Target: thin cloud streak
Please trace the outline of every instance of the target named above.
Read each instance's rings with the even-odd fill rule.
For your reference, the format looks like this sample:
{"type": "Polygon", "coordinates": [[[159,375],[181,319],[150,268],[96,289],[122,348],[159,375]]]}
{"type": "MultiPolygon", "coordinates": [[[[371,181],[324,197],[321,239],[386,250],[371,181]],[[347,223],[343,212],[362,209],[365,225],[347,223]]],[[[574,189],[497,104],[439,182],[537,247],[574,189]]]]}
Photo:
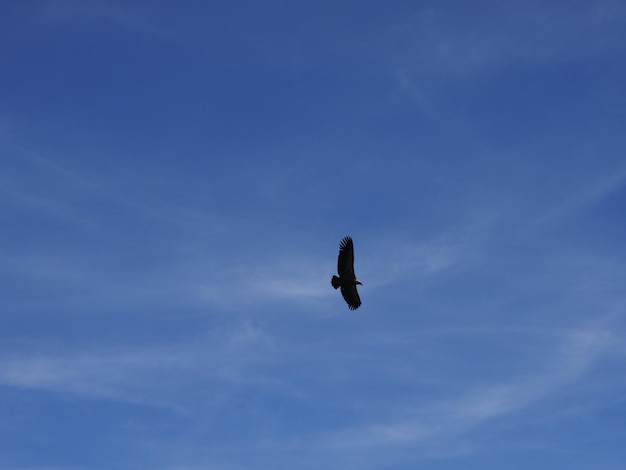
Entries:
{"type": "Polygon", "coordinates": [[[598,454],[621,454],[619,414],[623,391],[625,285],[621,213],[626,171],[619,159],[619,124],[626,9],[611,0],[592,5],[498,4],[469,8],[460,2],[426,8],[413,5],[346,7],[301,7],[242,10],[229,4],[159,6],[108,1],[44,0],[9,8],[2,34],[12,43],[17,37],[29,55],[9,50],[3,135],[0,191],[5,226],[0,264],[2,287],[0,386],[7,403],[2,417],[0,459],[6,468],[29,468],[43,462],[66,467],[251,468],[405,469],[421,465],[486,467],[503,460],[518,466],[592,465],[598,454]],[[337,264],[337,243],[345,234],[354,237],[363,308],[353,314],[329,283],[337,264]],[[519,452],[533,440],[543,445],[540,456],[519,452]],[[295,62],[276,53],[285,46],[301,55],[295,62]],[[53,80],[41,80],[40,70],[49,70],[53,80]]]}
{"type": "Polygon", "coordinates": [[[538,5],[487,7],[492,18],[488,24],[460,20],[455,24],[448,24],[440,12],[433,9],[424,9],[405,25],[397,25],[389,32],[407,42],[404,47],[406,64],[420,64],[410,67],[411,72],[421,75],[433,73],[450,77],[465,78],[479,74],[492,72],[507,65],[521,62],[542,64],[590,57],[602,51],[620,50],[621,46],[615,39],[623,36],[622,27],[626,19],[626,10],[614,2],[602,2],[577,11],[566,6],[538,5]],[[598,28],[598,24],[603,24],[604,28],[598,28]]]}
{"type": "Polygon", "coordinates": [[[536,229],[558,223],[567,218],[600,202],[626,185],[626,169],[620,169],[607,176],[598,179],[594,182],[582,188],[578,188],[570,193],[567,198],[548,208],[543,214],[539,215],[536,219],[529,221],[528,226],[529,229],[536,229]]]}
{"type": "Polygon", "coordinates": [[[43,20],[58,23],[92,20],[104,20],[130,31],[165,38],[168,34],[165,29],[156,26],[153,22],[149,21],[145,14],[141,14],[135,9],[130,8],[126,5],[103,0],[94,0],[86,2],[66,0],[42,3],[35,12],[43,20]]]}
{"type": "Polygon", "coordinates": [[[545,355],[552,358],[546,370],[523,377],[513,377],[501,384],[483,384],[458,397],[411,406],[402,414],[411,418],[359,426],[324,438],[325,446],[332,448],[348,448],[369,449],[381,447],[423,444],[443,446],[451,439],[456,440],[461,436],[471,439],[471,433],[476,427],[514,413],[518,413],[560,393],[563,387],[571,385],[580,380],[607,354],[616,354],[616,342],[609,330],[591,327],[573,330],[567,333],[553,351],[546,351],[545,355]]]}
{"type": "Polygon", "coordinates": [[[263,379],[249,369],[254,365],[266,361],[273,348],[271,341],[262,331],[248,324],[243,324],[234,328],[212,331],[201,339],[188,343],[142,347],[121,347],[61,352],[33,353],[15,353],[6,355],[0,362],[0,381],[3,385],[30,390],[41,390],[61,394],[67,394],[91,400],[108,400],[183,410],[194,406],[193,389],[199,387],[206,392],[215,392],[203,395],[210,402],[218,399],[230,387],[263,379]]]}

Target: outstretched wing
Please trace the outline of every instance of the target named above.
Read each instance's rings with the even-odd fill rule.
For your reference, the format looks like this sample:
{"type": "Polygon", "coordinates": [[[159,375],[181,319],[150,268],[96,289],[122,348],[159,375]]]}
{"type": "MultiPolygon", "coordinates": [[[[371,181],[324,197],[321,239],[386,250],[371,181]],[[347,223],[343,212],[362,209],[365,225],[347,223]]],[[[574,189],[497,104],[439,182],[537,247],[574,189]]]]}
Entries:
{"type": "Polygon", "coordinates": [[[352,280],[355,279],[354,268],[354,259],[353,242],[350,236],[345,236],[340,243],[340,249],[338,257],[338,266],[337,268],[339,276],[344,279],[348,279],[352,280]]]}
{"type": "Polygon", "coordinates": [[[351,310],[355,310],[362,304],[355,284],[356,278],[354,271],[354,255],[353,242],[350,236],[345,236],[340,243],[340,249],[338,259],[338,271],[339,275],[342,280],[341,293],[346,302],[351,310]]]}
{"type": "Polygon", "coordinates": [[[341,287],[341,293],[343,297],[348,305],[350,310],[355,310],[361,305],[361,301],[357,290],[356,285],[353,284],[347,287],[341,287]]]}

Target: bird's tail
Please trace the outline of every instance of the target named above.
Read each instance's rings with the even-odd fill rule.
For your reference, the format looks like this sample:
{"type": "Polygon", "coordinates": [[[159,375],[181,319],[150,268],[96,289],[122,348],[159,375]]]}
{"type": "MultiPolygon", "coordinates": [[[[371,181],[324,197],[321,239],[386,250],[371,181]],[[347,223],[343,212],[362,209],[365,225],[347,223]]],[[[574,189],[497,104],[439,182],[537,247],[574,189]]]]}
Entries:
{"type": "Polygon", "coordinates": [[[337,276],[333,275],[331,282],[332,286],[336,289],[340,287],[340,278],[337,276]]]}

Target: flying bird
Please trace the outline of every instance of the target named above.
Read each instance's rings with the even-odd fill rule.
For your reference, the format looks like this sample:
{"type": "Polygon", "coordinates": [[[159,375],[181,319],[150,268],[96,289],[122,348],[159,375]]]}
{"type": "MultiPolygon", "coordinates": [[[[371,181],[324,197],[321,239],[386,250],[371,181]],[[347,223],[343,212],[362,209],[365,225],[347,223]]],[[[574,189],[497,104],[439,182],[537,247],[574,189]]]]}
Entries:
{"type": "Polygon", "coordinates": [[[350,310],[355,310],[361,305],[361,301],[356,286],[363,284],[357,278],[354,271],[354,257],[353,242],[350,236],[346,236],[341,240],[338,258],[338,266],[337,268],[339,276],[333,275],[331,282],[332,286],[336,289],[340,287],[342,296],[347,303],[350,310]]]}

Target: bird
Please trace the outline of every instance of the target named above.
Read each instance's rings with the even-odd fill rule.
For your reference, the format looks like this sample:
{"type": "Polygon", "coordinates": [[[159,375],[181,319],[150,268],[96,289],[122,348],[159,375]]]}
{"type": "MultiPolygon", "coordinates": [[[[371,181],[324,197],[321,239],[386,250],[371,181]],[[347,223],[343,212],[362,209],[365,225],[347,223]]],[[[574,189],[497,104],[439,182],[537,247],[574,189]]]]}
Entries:
{"type": "Polygon", "coordinates": [[[333,275],[331,281],[331,285],[336,289],[340,287],[342,295],[350,310],[355,310],[361,305],[361,301],[356,286],[363,283],[357,279],[354,270],[354,256],[353,241],[350,236],[346,236],[340,242],[337,268],[339,276],[333,275]]]}

